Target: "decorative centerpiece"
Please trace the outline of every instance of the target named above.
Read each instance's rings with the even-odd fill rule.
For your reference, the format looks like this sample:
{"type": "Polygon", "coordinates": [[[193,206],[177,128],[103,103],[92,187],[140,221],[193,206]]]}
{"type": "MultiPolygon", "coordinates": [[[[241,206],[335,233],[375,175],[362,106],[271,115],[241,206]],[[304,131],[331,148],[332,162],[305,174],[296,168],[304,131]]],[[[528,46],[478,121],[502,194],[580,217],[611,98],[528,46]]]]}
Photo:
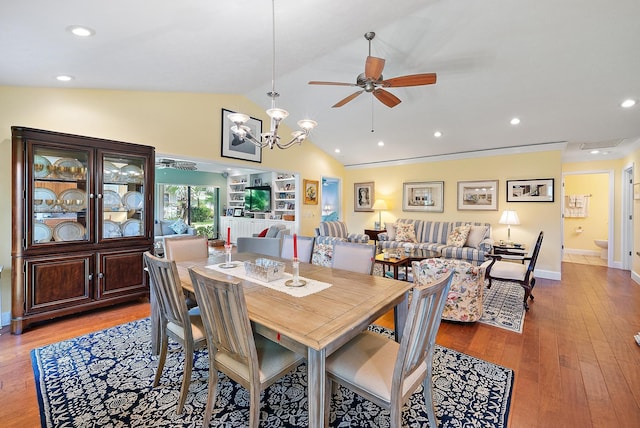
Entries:
{"type": "Polygon", "coordinates": [[[246,275],[250,277],[258,279],[265,282],[270,282],[282,278],[285,273],[285,264],[281,262],[264,258],[255,259],[255,262],[245,261],[244,264],[246,275]]]}

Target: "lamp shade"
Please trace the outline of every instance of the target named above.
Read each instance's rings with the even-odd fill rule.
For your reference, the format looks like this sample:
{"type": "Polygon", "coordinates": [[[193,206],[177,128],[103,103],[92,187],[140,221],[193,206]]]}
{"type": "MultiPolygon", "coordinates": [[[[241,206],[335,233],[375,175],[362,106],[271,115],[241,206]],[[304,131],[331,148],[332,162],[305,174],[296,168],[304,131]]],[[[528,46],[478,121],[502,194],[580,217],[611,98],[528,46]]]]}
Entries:
{"type": "Polygon", "coordinates": [[[519,218],[516,211],[514,210],[505,210],[502,214],[500,219],[499,220],[499,224],[514,225],[519,225],[520,223],[519,218]]]}
{"type": "Polygon", "coordinates": [[[386,210],[388,209],[387,205],[385,201],[381,199],[376,199],[372,207],[373,210],[386,210]]]}

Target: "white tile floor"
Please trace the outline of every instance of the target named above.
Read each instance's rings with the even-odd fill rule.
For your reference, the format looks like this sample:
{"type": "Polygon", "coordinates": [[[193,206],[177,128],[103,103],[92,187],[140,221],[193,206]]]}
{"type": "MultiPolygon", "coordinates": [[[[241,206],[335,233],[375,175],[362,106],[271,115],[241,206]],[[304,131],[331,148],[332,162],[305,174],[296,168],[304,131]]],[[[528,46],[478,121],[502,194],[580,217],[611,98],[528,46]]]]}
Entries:
{"type": "Polygon", "coordinates": [[[575,254],[570,254],[564,253],[563,260],[561,261],[566,262],[592,265],[603,266],[607,266],[607,260],[603,259],[598,256],[594,256],[575,254]]]}

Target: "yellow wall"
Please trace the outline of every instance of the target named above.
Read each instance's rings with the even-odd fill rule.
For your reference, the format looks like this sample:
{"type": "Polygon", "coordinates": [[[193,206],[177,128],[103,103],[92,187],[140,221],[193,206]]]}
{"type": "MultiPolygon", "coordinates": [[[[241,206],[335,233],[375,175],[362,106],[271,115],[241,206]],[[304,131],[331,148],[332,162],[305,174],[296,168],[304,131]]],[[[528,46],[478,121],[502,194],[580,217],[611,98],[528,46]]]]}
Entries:
{"type": "MultiPolygon", "coordinates": [[[[221,109],[225,108],[246,113],[263,121],[263,127],[269,127],[268,118],[262,109],[244,97],[212,94],[176,93],[5,87],[0,86],[0,201],[11,201],[11,126],[22,126],[149,145],[156,147],[157,152],[217,161],[231,165],[299,173],[306,179],[320,180],[323,174],[338,177],[343,175],[344,167],[308,141],[301,146],[285,150],[263,150],[263,160],[261,164],[220,157],[221,121],[221,109]]],[[[10,209],[3,209],[0,216],[0,255],[0,265],[4,265],[0,284],[1,302],[0,313],[9,312],[11,299],[10,284],[10,258],[11,214],[10,209]]],[[[321,214],[319,205],[302,205],[300,234],[312,236],[321,214]]],[[[284,135],[290,135],[291,130],[284,127],[284,135]]]]}
{"type": "Polygon", "coordinates": [[[487,222],[493,224],[492,237],[496,240],[507,239],[507,226],[497,224],[502,211],[506,209],[517,210],[521,225],[512,226],[511,234],[512,240],[532,246],[542,229],[545,235],[536,269],[547,272],[550,277],[559,276],[561,268],[561,229],[560,206],[561,153],[557,151],[543,152],[450,160],[436,160],[428,162],[378,168],[346,169],[343,186],[345,217],[351,232],[362,232],[364,228],[372,228],[378,217],[378,212],[365,213],[353,211],[354,202],[353,185],[358,182],[375,181],[375,199],[383,198],[390,208],[382,214],[383,222],[393,222],[398,218],[412,218],[439,221],[462,221],[487,222]],[[402,212],[403,182],[418,182],[422,181],[444,181],[444,213],[432,213],[402,212]],[[457,206],[457,181],[498,180],[498,211],[458,211],[457,206]],[[555,202],[534,202],[506,203],[506,180],[529,179],[542,179],[553,178],[555,183],[555,202]]]}
{"type": "MultiPolygon", "coordinates": [[[[565,186],[564,190],[565,200],[570,195],[590,195],[587,200],[587,217],[564,217],[564,250],[587,250],[598,254],[601,250],[594,243],[595,239],[608,239],[609,217],[609,173],[592,173],[590,174],[569,174],[564,177],[565,186]]],[[[565,208],[569,205],[565,201],[565,208]]]]}

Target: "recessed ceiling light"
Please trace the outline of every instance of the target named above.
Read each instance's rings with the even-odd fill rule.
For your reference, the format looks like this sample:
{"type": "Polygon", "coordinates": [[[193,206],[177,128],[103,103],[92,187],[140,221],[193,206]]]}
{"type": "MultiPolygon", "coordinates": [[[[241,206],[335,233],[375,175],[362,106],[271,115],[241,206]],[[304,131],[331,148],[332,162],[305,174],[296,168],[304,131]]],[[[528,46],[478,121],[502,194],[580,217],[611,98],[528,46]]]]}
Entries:
{"type": "Polygon", "coordinates": [[[68,31],[75,35],[79,37],[87,37],[91,36],[95,34],[95,30],[91,29],[92,28],[77,25],[73,25],[68,27],[67,28],[67,32],[68,31]]]}
{"type": "Polygon", "coordinates": [[[335,149],[334,153],[335,152],[336,153],[340,153],[341,152],[340,149],[335,149]]]}
{"type": "Polygon", "coordinates": [[[70,81],[74,79],[74,77],[69,75],[58,75],[60,76],[56,76],[57,81],[66,82],[70,81]]]}
{"type": "Polygon", "coordinates": [[[601,152],[598,150],[592,150],[591,149],[590,154],[597,154],[601,152]]]}
{"type": "Polygon", "coordinates": [[[628,108],[633,107],[636,103],[636,101],[632,99],[627,99],[621,103],[621,106],[624,108],[628,108]]]}
{"type": "Polygon", "coordinates": [[[434,131],[434,136],[437,138],[441,137],[443,135],[441,131],[436,131],[435,133],[434,131]]]}
{"type": "Polygon", "coordinates": [[[376,144],[380,147],[383,147],[384,146],[384,142],[382,141],[380,141],[376,144]]]}
{"type": "Polygon", "coordinates": [[[511,119],[510,124],[514,125],[518,125],[520,123],[520,119],[516,117],[515,117],[511,119]]]}

